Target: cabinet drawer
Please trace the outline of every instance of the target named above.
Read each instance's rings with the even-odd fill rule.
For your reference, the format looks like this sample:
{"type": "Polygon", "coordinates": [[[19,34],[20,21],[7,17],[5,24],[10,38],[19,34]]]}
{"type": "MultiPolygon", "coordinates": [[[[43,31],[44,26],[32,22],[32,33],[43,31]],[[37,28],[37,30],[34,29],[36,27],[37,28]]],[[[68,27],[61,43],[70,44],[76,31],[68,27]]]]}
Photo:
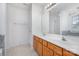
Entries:
{"type": "Polygon", "coordinates": [[[47,46],[48,42],[44,40],[43,41],[43,45],[46,46],[47,46]]]}
{"type": "Polygon", "coordinates": [[[40,38],[38,38],[38,41],[41,43],[44,41],[40,38]]]}
{"type": "Polygon", "coordinates": [[[64,49],[63,50],[63,56],[74,56],[76,55],[64,49]]]}
{"type": "Polygon", "coordinates": [[[54,44],[53,44],[49,42],[48,43],[48,48],[52,50],[54,49],[54,44]]]}
{"type": "Polygon", "coordinates": [[[39,42],[42,43],[44,41],[42,39],[36,36],[35,35],[35,39],[39,42]]]}

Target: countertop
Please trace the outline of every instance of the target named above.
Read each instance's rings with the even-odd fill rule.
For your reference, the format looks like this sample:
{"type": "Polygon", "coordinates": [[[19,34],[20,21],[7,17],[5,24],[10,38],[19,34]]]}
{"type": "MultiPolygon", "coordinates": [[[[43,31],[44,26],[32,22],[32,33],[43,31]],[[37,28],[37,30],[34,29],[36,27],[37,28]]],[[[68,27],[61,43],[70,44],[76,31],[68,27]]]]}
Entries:
{"type": "Polygon", "coordinates": [[[79,40],[79,37],[69,36],[63,36],[66,40],[67,41],[63,41],[62,39],[62,35],[50,34],[45,35],[39,34],[32,34],[39,37],[45,40],[57,45],[67,50],[79,55],[79,42],[78,44],[79,40]]]}

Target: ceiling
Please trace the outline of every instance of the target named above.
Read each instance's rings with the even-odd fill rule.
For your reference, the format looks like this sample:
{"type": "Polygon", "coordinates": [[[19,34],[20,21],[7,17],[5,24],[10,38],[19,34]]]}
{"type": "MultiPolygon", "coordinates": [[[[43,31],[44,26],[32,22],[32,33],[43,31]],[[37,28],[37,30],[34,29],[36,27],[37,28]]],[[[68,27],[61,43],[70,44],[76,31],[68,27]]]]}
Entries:
{"type": "Polygon", "coordinates": [[[55,13],[60,13],[61,11],[69,9],[71,7],[79,6],[79,3],[60,3],[60,4],[56,6],[53,8],[52,9],[50,12],[55,13]]]}

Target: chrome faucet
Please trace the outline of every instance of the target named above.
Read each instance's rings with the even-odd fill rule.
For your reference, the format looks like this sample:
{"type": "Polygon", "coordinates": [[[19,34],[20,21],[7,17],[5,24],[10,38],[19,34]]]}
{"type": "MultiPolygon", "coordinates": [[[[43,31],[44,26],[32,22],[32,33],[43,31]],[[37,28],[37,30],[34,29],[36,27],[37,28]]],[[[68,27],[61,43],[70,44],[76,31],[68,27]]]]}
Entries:
{"type": "Polygon", "coordinates": [[[66,40],[63,36],[62,39],[63,41],[67,41],[66,40]]]}

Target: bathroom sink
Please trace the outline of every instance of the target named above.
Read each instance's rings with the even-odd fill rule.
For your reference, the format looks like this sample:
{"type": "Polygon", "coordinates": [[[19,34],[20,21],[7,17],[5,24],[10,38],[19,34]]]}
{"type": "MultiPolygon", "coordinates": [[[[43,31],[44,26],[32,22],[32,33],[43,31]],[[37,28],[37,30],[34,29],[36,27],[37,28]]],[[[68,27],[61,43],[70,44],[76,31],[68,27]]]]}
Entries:
{"type": "Polygon", "coordinates": [[[48,40],[48,39],[54,41],[66,42],[67,40],[63,37],[61,35],[49,34],[41,34],[42,37],[48,40]]]}
{"type": "Polygon", "coordinates": [[[50,39],[57,40],[62,40],[62,37],[54,36],[44,36],[47,37],[50,39]]]}

